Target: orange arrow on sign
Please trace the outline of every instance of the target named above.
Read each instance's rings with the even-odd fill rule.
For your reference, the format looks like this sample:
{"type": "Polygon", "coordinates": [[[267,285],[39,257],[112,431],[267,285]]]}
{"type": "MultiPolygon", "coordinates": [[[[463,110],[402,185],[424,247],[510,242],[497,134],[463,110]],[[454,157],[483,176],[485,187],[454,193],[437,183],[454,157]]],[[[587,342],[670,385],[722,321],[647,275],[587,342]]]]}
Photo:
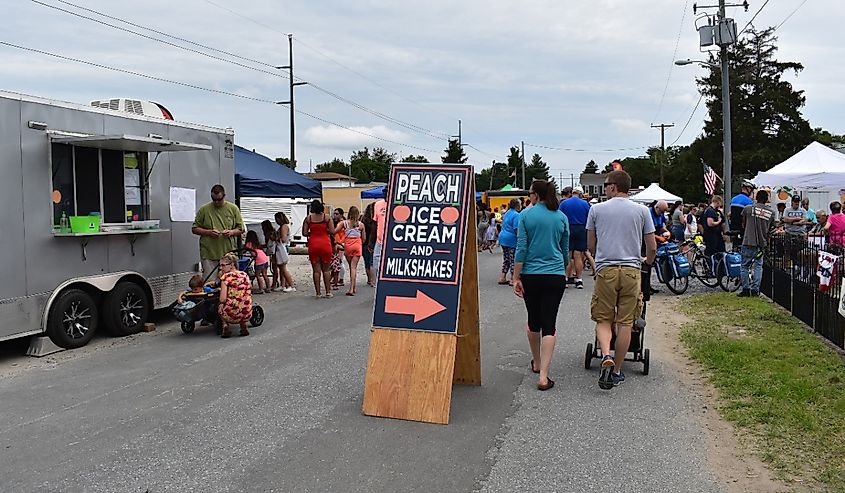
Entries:
{"type": "Polygon", "coordinates": [[[387,296],[385,300],[385,313],[405,315],[413,315],[415,323],[430,317],[446,310],[446,307],[417,289],[416,297],[387,296]]]}

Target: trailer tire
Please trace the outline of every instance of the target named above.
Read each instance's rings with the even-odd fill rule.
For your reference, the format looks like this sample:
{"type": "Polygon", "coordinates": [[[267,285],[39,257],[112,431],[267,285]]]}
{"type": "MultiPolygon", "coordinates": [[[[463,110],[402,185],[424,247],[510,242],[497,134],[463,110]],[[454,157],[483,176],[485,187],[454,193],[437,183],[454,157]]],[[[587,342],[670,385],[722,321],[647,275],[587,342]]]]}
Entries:
{"type": "Polygon", "coordinates": [[[130,335],[139,332],[148,320],[150,312],[150,303],[145,291],[139,284],[129,281],[119,282],[106,296],[103,305],[103,321],[106,329],[111,335],[119,337],[130,335]]]}
{"type": "Polygon", "coordinates": [[[82,347],[88,343],[96,332],[98,325],[98,313],[97,306],[92,296],[80,289],[68,289],[60,294],[52,303],[48,314],[46,332],[53,343],[62,348],[71,349],[82,347]]]}

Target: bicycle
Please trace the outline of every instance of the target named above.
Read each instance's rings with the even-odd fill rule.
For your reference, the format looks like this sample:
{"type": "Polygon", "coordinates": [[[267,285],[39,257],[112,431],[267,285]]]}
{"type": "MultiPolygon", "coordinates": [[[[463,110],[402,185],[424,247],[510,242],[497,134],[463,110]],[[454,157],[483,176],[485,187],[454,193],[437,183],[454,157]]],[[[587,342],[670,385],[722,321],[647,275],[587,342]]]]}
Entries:
{"type": "Polygon", "coordinates": [[[682,294],[687,290],[688,286],[690,271],[690,265],[685,255],[681,254],[679,247],[676,243],[672,242],[658,247],[655,262],[656,271],[658,279],[661,283],[665,284],[671,292],[678,295],[682,294]]]}
{"type": "Polygon", "coordinates": [[[690,262],[690,275],[698,280],[707,287],[714,288],[718,286],[726,292],[735,292],[741,285],[741,280],[738,273],[739,263],[734,256],[728,257],[727,252],[719,252],[711,256],[704,255],[705,245],[699,241],[687,240],[681,244],[682,252],[685,247],[687,253],[692,251],[692,258],[690,262]],[[736,275],[729,274],[736,271],[736,275]]]}

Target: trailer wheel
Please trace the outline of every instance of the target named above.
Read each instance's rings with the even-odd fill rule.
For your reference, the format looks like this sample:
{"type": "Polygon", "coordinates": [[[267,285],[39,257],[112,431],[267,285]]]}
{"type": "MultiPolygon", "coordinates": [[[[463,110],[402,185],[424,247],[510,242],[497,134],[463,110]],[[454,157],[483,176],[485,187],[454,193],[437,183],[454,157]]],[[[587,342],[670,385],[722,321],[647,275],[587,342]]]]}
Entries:
{"type": "Polygon", "coordinates": [[[193,332],[195,328],[195,322],[190,321],[192,322],[181,322],[181,329],[185,334],[189,334],[193,332]]]}
{"type": "Polygon", "coordinates": [[[649,349],[645,349],[643,355],[643,375],[647,375],[649,374],[650,364],[650,353],[649,349]]]}
{"type": "Polygon", "coordinates": [[[591,362],[593,355],[594,350],[593,349],[593,345],[592,343],[588,343],[586,348],[585,355],[584,365],[585,369],[589,370],[591,366],[591,362]]]}
{"type": "Polygon", "coordinates": [[[148,319],[150,312],[150,304],[146,293],[142,287],[133,282],[125,281],[117,284],[106,296],[103,306],[103,320],[107,331],[114,336],[125,336],[139,332],[148,319]]]}
{"type": "Polygon", "coordinates": [[[89,342],[96,332],[98,324],[98,313],[96,304],[93,298],[83,290],[75,289],[70,289],[60,294],[51,305],[47,321],[47,334],[55,345],[68,349],[72,349],[84,346],[89,342]]]}

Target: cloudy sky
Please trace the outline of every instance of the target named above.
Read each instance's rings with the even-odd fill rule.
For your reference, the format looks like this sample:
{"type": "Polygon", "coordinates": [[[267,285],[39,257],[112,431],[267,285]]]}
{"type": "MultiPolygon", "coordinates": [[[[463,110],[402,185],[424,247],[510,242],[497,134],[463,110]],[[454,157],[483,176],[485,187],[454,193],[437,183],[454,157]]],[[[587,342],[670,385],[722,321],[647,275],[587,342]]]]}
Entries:
{"type": "MultiPolygon", "coordinates": [[[[93,99],[127,96],[164,103],[178,120],[236,129],[236,143],[272,157],[289,155],[289,109],[271,102],[289,99],[286,74],[272,66],[288,64],[287,33],[293,33],[296,76],[313,85],[296,87],[296,108],[308,114],[296,114],[298,171],[339,156],[344,159],[361,146],[381,146],[400,155],[421,154],[436,162],[461,119],[470,162],[482,167],[506,155],[510,146],[526,142],[526,154],[541,153],[556,177],[580,172],[590,158],[604,165],[613,158],[640,154],[647,146],[659,144],[659,132],[649,124],[675,123],[666,133],[667,143],[689,144],[701,130],[705,105],[692,112],[698,97],[693,78],[704,70],[696,66],[673,67],[673,58],[700,58],[691,0],[460,1],[396,1],[148,0],[141,2],[94,0],[0,0],[7,17],[0,41],[179,82],[255,98],[246,99],[142,78],[1,45],[0,89],[88,104],[93,99]],[[70,11],[241,64],[228,63],[97,23],[44,5],[70,11]],[[96,11],[196,43],[202,47],[103,17],[78,7],[96,11]],[[227,51],[240,59],[207,48],[227,51]]],[[[769,0],[753,23],[758,27],[777,26],[793,14],[778,30],[780,59],[802,61],[806,70],[790,80],[807,94],[804,114],[812,124],[845,134],[845,102],[840,85],[845,76],[845,45],[838,39],[845,8],[840,0],[769,0]]],[[[767,0],[751,0],[750,10],[729,9],[741,29],[767,0]]]]}

